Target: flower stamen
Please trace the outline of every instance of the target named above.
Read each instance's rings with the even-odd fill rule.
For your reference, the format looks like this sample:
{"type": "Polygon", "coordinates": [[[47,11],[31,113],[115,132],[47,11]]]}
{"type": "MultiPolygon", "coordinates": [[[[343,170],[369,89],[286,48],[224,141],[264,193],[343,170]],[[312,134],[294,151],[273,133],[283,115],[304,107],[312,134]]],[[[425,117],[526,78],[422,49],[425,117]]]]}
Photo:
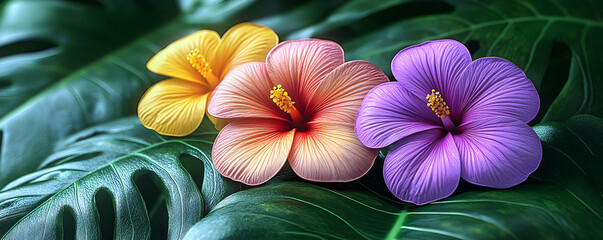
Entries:
{"type": "Polygon", "coordinates": [[[270,90],[270,97],[277,106],[282,110],[287,113],[290,113],[291,110],[296,108],[292,105],[296,102],[293,102],[288,94],[282,86],[282,85],[278,84],[280,85],[274,86],[272,90],[270,90]]]}
{"type": "Polygon", "coordinates": [[[443,99],[440,93],[441,92],[436,92],[435,89],[431,89],[431,94],[427,94],[426,98],[428,101],[427,106],[431,108],[439,118],[445,118],[445,116],[450,114],[449,108],[446,103],[443,99]]]}
{"type": "Polygon", "coordinates": [[[281,84],[276,85],[278,86],[274,86],[272,90],[270,90],[270,97],[277,106],[282,110],[290,115],[292,119],[295,126],[297,127],[301,127],[305,124],[302,116],[300,112],[294,106],[295,102],[293,102],[287,91],[283,88],[281,84]]]}
{"type": "Polygon", "coordinates": [[[203,76],[208,82],[211,86],[213,88],[214,88],[218,85],[219,81],[218,80],[212,72],[210,65],[206,60],[204,56],[202,55],[198,49],[193,49],[195,50],[191,50],[187,57],[187,59],[193,68],[203,76]]]}

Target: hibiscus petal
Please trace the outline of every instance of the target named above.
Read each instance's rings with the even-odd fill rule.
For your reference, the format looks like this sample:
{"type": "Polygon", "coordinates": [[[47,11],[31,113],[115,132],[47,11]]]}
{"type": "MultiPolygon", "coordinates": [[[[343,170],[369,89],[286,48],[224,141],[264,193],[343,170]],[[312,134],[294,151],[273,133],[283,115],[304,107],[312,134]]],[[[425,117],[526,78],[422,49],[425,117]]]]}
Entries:
{"type": "Polygon", "coordinates": [[[283,88],[288,92],[294,102],[297,102],[296,107],[303,113],[305,105],[314,93],[322,80],[332,71],[340,65],[344,63],[344,53],[342,48],[336,43],[331,41],[315,39],[306,39],[304,40],[298,40],[286,41],[276,46],[268,55],[266,59],[267,70],[270,78],[274,82],[278,84],[282,84],[283,88]]]}
{"type": "Polygon", "coordinates": [[[403,138],[412,134],[430,129],[442,128],[441,120],[436,116],[426,104],[426,101],[410,93],[398,82],[391,82],[382,84],[372,89],[366,96],[359,111],[356,120],[356,133],[361,141],[367,146],[373,148],[383,148],[403,138]]]}
{"type": "Polygon", "coordinates": [[[220,37],[216,32],[209,30],[201,30],[178,40],[170,44],[159,52],[148,61],[147,67],[150,71],[167,76],[197,82],[203,84],[207,84],[207,82],[197,70],[193,68],[187,59],[190,51],[198,49],[200,52],[206,59],[213,58],[215,51],[220,42],[220,37]]]}
{"type": "Polygon", "coordinates": [[[534,118],[538,111],[540,103],[538,94],[533,84],[526,76],[522,70],[507,60],[501,58],[491,57],[478,59],[470,64],[461,75],[463,81],[459,81],[454,88],[456,92],[456,99],[450,99],[451,106],[455,106],[456,108],[451,107],[452,112],[458,111],[462,109],[460,113],[466,118],[472,119],[496,115],[513,117],[528,122],[534,118]]]}
{"type": "Polygon", "coordinates": [[[371,168],[378,153],[378,149],[371,149],[366,147],[359,141],[354,133],[354,129],[353,124],[340,124],[320,122],[312,122],[307,124],[308,129],[304,132],[296,132],[295,137],[289,158],[289,163],[296,174],[303,178],[311,181],[328,182],[345,182],[354,180],[361,177],[371,168]]]}
{"type": "Polygon", "coordinates": [[[265,64],[258,62],[251,62],[232,69],[229,73],[214,91],[208,109],[209,114],[215,117],[226,119],[243,118],[258,118],[289,119],[285,112],[279,109],[277,105],[270,99],[270,91],[274,85],[267,76],[265,64]]]}
{"type": "Polygon", "coordinates": [[[290,150],[295,132],[285,122],[271,119],[243,119],[233,121],[221,130],[216,139],[212,151],[213,162],[217,171],[224,176],[234,180],[242,182],[248,185],[258,185],[263,183],[275,176],[285,163],[290,150]]]}
{"type": "Polygon", "coordinates": [[[392,61],[392,72],[395,78],[405,86],[405,88],[418,97],[423,98],[430,93],[432,89],[441,92],[445,101],[449,98],[452,91],[452,83],[458,81],[460,75],[465,67],[470,64],[472,60],[469,52],[463,44],[454,40],[443,39],[443,40],[429,41],[403,49],[396,55],[392,61]]]}
{"type": "Polygon", "coordinates": [[[506,188],[514,186],[524,181],[539,166],[542,156],[541,142],[535,132],[525,123],[517,119],[505,117],[492,117],[484,119],[479,119],[465,122],[456,129],[461,133],[453,137],[459,150],[462,167],[462,178],[474,184],[497,188],[506,188]]]}
{"type": "Polygon", "coordinates": [[[386,157],[384,165],[384,177],[386,184],[392,193],[401,200],[420,205],[444,198],[452,194],[457,187],[460,179],[461,169],[458,150],[450,133],[443,134],[442,130],[428,130],[410,136],[401,140],[395,144],[386,157]]]}
{"type": "Polygon", "coordinates": [[[150,87],[142,97],[138,106],[138,115],[143,125],[148,128],[154,130],[163,135],[178,136],[184,136],[193,132],[200,124],[205,113],[206,105],[210,92],[198,83],[179,79],[169,79],[157,83],[150,87]]]}
{"type": "Polygon", "coordinates": [[[216,76],[221,79],[227,74],[230,69],[248,62],[264,62],[268,53],[279,41],[278,36],[274,31],[269,28],[251,23],[241,23],[232,27],[224,34],[223,39],[216,52],[215,59],[212,63],[216,65],[216,76]]]}
{"type": "Polygon", "coordinates": [[[313,117],[312,121],[338,122],[347,123],[354,123],[358,110],[360,107],[363,99],[370,90],[378,85],[389,81],[388,77],[377,67],[374,64],[364,61],[357,60],[344,63],[328,74],[326,78],[320,83],[314,95],[308,103],[304,115],[313,117]]]}

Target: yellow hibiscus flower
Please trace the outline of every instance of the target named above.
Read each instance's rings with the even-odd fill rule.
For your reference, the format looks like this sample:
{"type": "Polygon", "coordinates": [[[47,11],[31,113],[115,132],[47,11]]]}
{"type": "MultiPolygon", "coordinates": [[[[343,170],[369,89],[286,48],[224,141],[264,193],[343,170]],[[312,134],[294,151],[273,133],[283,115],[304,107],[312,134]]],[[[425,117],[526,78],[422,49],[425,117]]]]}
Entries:
{"type": "MultiPolygon", "coordinates": [[[[241,23],[230,28],[222,38],[213,30],[202,30],[189,35],[172,43],[152,57],[146,66],[150,71],[168,76],[172,78],[158,82],[149,88],[140,100],[138,107],[138,115],[142,123],[146,127],[164,135],[177,136],[185,136],[197,129],[206,113],[212,92],[231,69],[242,64],[250,62],[264,62],[267,54],[278,42],[278,37],[274,31],[269,28],[249,23],[241,23]]],[[[213,122],[217,129],[224,127],[229,121],[224,119],[216,118],[208,114],[209,119],[213,122]]]]}

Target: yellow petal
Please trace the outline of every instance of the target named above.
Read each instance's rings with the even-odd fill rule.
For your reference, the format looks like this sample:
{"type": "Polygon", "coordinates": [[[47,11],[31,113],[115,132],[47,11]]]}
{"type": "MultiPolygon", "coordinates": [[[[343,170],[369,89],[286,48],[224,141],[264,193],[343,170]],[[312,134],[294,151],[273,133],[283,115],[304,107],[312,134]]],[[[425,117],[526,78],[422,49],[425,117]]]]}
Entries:
{"type": "Polygon", "coordinates": [[[163,135],[178,136],[184,136],[193,132],[200,124],[204,116],[210,91],[199,84],[194,82],[178,79],[169,79],[160,82],[150,87],[143,96],[138,106],[138,115],[143,125],[147,128],[152,129],[163,135]]]}
{"type": "Polygon", "coordinates": [[[235,119],[225,119],[217,118],[208,113],[207,114],[207,115],[210,120],[214,125],[217,130],[222,130],[226,125],[234,120],[235,119]]]}
{"type": "Polygon", "coordinates": [[[201,30],[180,39],[170,44],[151,58],[147,64],[147,68],[151,71],[160,74],[176,78],[207,84],[207,82],[197,70],[191,66],[190,62],[187,59],[188,54],[193,50],[198,49],[201,55],[208,59],[214,58],[215,52],[220,42],[220,37],[215,31],[207,30],[201,30]]]}
{"type": "Polygon", "coordinates": [[[278,36],[274,31],[269,28],[253,24],[254,23],[241,23],[230,28],[224,35],[221,43],[216,51],[215,60],[212,62],[215,66],[216,76],[221,80],[231,68],[235,67],[248,62],[264,62],[267,54],[278,42],[278,36]]]}

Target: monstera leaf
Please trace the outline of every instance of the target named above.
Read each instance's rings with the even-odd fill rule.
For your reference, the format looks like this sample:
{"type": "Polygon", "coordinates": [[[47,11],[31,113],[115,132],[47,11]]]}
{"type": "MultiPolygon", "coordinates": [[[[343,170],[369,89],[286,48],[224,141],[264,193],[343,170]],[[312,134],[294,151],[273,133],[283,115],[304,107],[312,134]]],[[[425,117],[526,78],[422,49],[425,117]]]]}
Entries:
{"type": "MultiPolygon", "coordinates": [[[[136,117],[111,122],[78,132],[59,144],[60,148],[43,162],[44,168],[13,181],[0,192],[0,233],[5,232],[7,227],[13,226],[5,237],[9,239],[20,239],[31,234],[38,236],[42,239],[61,238],[63,233],[62,222],[65,215],[72,213],[76,223],[76,234],[77,238],[94,239],[100,237],[101,230],[112,225],[119,226],[114,233],[116,238],[149,237],[151,231],[149,218],[154,205],[167,202],[168,222],[165,218],[162,223],[169,222],[168,236],[172,239],[178,239],[205,213],[227,195],[240,189],[240,185],[221,177],[215,170],[209,158],[213,139],[217,133],[211,124],[205,124],[194,134],[187,138],[167,139],[143,127],[136,117]],[[143,199],[142,189],[153,182],[161,190],[160,199],[143,199]],[[115,209],[115,223],[108,223],[109,226],[101,226],[99,213],[111,212],[115,209]],[[111,203],[103,209],[98,208],[98,194],[104,191],[109,194],[111,203]],[[134,179],[142,175],[148,175],[152,182],[138,182],[138,187],[134,179]],[[191,166],[189,172],[182,166],[181,161],[191,166]],[[195,183],[199,183],[201,195],[195,183]]],[[[114,234],[110,231],[104,234],[114,234]]]]}
{"type": "Polygon", "coordinates": [[[543,239],[594,239],[602,235],[603,231],[600,227],[603,223],[603,202],[600,172],[603,168],[602,155],[603,144],[596,139],[603,134],[603,119],[590,116],[577,116],[566,123],[545,123],[534,127],[544,143],[544,159],[539,169],[527,182],[507,190],[461,187],[452,197],[423,206],[414,206],[397,203],[380,197],[354,184],[318,186],[301,182],[283,182],[239,192],[226,198],[188,232],[185,239],[236,239],[240,238],[275,239],[297,238],[320,239],[543,239]],[[562,141],[569,135],[572,146],[563,145],[562,141]]]}

